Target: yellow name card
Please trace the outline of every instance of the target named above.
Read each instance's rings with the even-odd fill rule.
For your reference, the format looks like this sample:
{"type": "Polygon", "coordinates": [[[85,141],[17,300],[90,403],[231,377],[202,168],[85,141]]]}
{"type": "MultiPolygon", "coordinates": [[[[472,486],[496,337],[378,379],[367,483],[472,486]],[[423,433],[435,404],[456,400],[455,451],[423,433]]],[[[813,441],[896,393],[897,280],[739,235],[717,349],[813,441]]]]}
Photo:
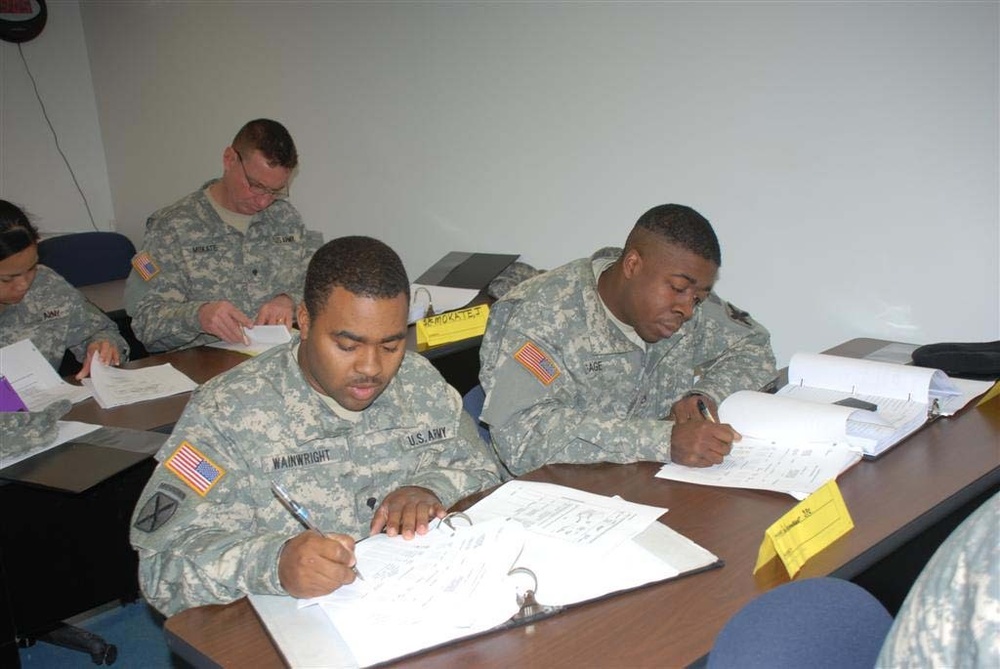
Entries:
{"type": "Polygon", "coordinates": [[[987,391],[977,404],[976,406],[981,406],[986,403],[990,401],[996,397],[1000,396],[1000,381],[998,381],[987,391]]]}
{"type": "Polygon", "coordinates": [[[416,322],[416,330],[417,344],[420,349],[463,340],[472,337],[481,336],[485,331],[489,313],[489,305],[477,305],[477,306],[432,316],[421,319],[416,322]]]}
{"type": "Polygon", "coordinates": [[[823,550],[854,527],[853,523],[836,481],[832,479],[794,507],[766,530],[764,540],[760,548],[754,574],[776,556],[781,559],[790,577],[794,577],[807,560],[823,550]]]}

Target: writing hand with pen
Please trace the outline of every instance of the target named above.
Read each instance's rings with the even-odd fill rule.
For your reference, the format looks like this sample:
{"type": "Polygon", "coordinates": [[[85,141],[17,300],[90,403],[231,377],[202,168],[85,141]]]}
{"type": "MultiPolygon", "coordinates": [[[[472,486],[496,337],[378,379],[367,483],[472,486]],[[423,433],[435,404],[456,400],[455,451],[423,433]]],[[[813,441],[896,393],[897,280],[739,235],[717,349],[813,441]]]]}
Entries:
{"type": "Polygon", "coordinates": [[[733,443],[742,439],[741,435],[728,424],[719,423],[714,402],[708,397],[701,395],[691,395],[675,402],[668,417],[675,422],[671,434],[671,460],[676,463],[689,466],[704,467],[722,463],[725,456],[729,454],[733,443]]]}

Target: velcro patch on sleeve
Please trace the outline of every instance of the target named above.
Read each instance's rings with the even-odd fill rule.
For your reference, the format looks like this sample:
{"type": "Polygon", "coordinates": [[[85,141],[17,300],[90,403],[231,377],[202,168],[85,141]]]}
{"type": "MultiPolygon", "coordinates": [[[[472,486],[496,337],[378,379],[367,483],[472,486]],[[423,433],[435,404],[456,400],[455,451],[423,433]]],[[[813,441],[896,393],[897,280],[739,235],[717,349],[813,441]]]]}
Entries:
{"type": "Polygon", "coordinates": [[[172,472],[203,498],[219,482],[226,473],[224,469],[211,461],[185,439],[178,447],[170,457],[164,462],[164,466],[172,472]]]}
{"type": "Polygon", "coordinates": [[[181,501],[184,497],[183,493],[172,486],[163,485],[146,502],[137,515],[134,526],[138,529],[148,533],[154,532],[165,524],[173,517],[181,501]]]}
{"type": "Polygon", "coordinates": [[[140,276],[146,281],[148,281],[159,273],[160,269],[150,255],[145,251],[141,251],[132,258],[131,265],[140,276]]]}
{"type": "Polygon", "coordinates": [[[532,342],[528,341],[519,349],[515,352],[513,357],[526,369],[531,373],[545,386],[550,385],[561,373],[558,367],[547,354],[532,342]]]}

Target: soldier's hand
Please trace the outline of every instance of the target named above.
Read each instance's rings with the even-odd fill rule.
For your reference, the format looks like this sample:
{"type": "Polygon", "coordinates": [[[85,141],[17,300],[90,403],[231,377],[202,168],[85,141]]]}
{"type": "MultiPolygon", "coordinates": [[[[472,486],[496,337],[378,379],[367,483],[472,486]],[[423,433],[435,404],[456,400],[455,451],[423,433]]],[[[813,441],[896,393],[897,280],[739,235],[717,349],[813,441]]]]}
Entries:
{"type": "Polygon", "coordinates": [[[671,460],[676,463],[689,466],[704,467],[722,463],[725,456],[730,454],[732,443],[741,439],[741,435],[729,425],[702,420],[691,419],[684,422],[675,422],[671,435],[671,460]]]}
{"type": "Polygon", "coordinates": [[[120,353],[118,347],[113,342],[106,340],[100,340],[91,343],[88,347],[85,356],[82,369],[75,377],[78,381],[89,376],[94,354],[96,353],[101,362],[106,365],[117,366],[120,362],[120,353]]]}
{"type": "Polygon", "coordinates": [[[350,536],[338,534],[324,536],[314,531],[306,531],[289,540],[284,546],[279,558],[278,569],[279,579],[282,586],[290,595],[300,598],[316,597],[327,594],[344,585],[354,581],[355,574],[352,568],[356,561],[354,553],[354,541],[350,536]]]}
{"type": "Polygon", "coordinates": [[[695,394],[681,399],[674,403],[669,414],[669,419],[679,423],[687,422],[688,420],[703,421],[708,419],[702,414],[698,405],[699,399],[705,406],[714,420],[718,421],[718,416],[714,401],[707,396],[695,394]]]}
{"type": "Polygon", "coordinates": [[[398,489],[387,496],[376,510],[370,526],[370,534],[374,535],[384,531],[390,536],[400,534],[406,539],[411,539],[417,534],[425,534],[428,530],[429,521],[434,518],[443,518],[447,513],[435,494],[427,489],[415,486],[409,486],[398,489]]]}
{"type": "Polygon", "coordinates": [[[256,317],[254,324],[261,325],[285,325],[290,331],[293,321],[293,315],[295,304],[291,297],[286,294],[281,294],[276,296],[263,305],[261,307],[256,317]]]}
{"type": "Polygon", "coordinates": [[[237,343],[248,344],[243,328],[252,326],[253,322],[234,305],[230,302],[223,300],[204,303],[198,310],[199,323],[202,331],[218,337],[228,343],[237,343]]]}

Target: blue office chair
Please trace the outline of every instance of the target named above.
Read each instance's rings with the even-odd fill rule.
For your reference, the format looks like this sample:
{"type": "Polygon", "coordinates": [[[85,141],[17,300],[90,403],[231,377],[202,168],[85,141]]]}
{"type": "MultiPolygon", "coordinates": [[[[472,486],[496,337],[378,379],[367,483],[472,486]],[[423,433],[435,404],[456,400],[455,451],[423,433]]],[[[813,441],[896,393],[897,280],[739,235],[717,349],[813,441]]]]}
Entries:
{"type": "Polygon", "coordinates": [[[43,239],[38,243],[39,262],[56,271],[75,287],[85,286],[128,278],[131,268],[131,260],[137,251],[129,238],[119,233],[94,231],[62,235],[43,239]]]}
{"type": "Polygon", "coordinates": [[[485,393],[481,385],[477,384],[466,393],[462,398],[464,410],[471,415],[475,421],[480,435],[487,444],[491,443],[491,436],[487,425],[480,420],[480,416],[482,411],[485,400],[485,393]]]}
{"type": "Polygon", "coordinates": [[[885,607],[873,596],[856,584],[836,578],[813,578],[784,584],[757,597],[735,614],[721,630],[709,655],[707,669],[799,669],[806,666],[812,669],[872,668],[875,663],[893,621],[885,607]]]}

